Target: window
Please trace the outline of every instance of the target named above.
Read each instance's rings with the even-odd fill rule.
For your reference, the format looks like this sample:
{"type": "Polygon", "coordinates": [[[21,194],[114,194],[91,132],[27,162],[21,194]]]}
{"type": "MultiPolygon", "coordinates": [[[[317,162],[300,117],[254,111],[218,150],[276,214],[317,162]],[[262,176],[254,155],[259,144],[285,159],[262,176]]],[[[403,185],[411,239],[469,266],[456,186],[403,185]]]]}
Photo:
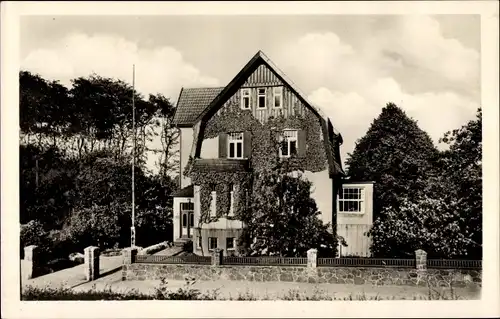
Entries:
{"type": "Polygon", "coordinates": [[[339,205],[339,212],[348,213],[364,213],[364,189],[357,187],[345,187],[342,191],[338,201],[339,205]]]}
{"type": "Polygon", "coordinates": [[[274,108],[281,108],[283,103],[283,96],[282,91],[283,93],[283,88],[281,87],[274,87],[273,91],[274,103],[274,108]]]}
{"type": "Polygon", "coordinates": [[[251,107],[250,101],[251,103],[250,96],[250,89],[242,89],[241,92],[241,108],[244,109],[250,109],[251,107]]]}
{"type": "Polygon", "coordinates": [[[209,237],[209,250],[212,250],[217,248],[217,237],[209,237]]]}
{"type": "Polygon", "coordinates": [[[243,138],[244,134],[241,132],[237,132],[239,133],[229,133],[228,136],[228,147],[229,151],[228,154],[228,158],[237,159],[242,159],[243,157],[243,138]]]}
{"type": "Polygon", "coordinates": [[[184,214],[182,216],[182,225],[183,227],[187,227],[187,216],[188,215],[184,214]]]}
{"type": "Polygon", "coordinates": [[[266,89],[264,88],[261,88],[257,89],[258,109],[259,108],[266,108],[266,89]]]}
{"type": "Polygon", "coordinates": [[[181,210],[184,211],[193,211],[194,209],[194,203],[188,202],[184,202],[186,203],[181,203],[181,210]]]}
{"type": "Polygon", "coordinates": [[[194,227],[194,215],[195,214],[191,213],[189,215],[189,225],[190,227],[194,227]]]}
{"type": "Polygon", "coordinates": [[[282,134],[281,133],[279,138],[280,148],[280,157],[286,158],[297,154],[297,146],[298,132],[295,130],[285,130],[282,134]]]}
{"type": "Polygon", "coordinates": [[[227,237],[226,240],[226,249],[228,250],[235,249],[235,238],[233,237],[227,237]]]}
{"type": "Polygon", "coordinates": [[[200,236],[198,237],[197,238],[197,248],[200,249],[201,249],[202,245],[202,237],[200,236]]]}

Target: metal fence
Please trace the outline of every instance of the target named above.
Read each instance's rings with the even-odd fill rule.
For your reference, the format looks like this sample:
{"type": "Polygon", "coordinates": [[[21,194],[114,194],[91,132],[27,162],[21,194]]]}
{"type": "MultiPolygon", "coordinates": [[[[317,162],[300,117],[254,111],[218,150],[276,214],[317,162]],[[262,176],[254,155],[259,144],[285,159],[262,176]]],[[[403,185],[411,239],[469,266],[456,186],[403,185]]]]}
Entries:
{"type": "Polygon", "coordinates": [[[427,267],[430,268],[437,268],[446,269],[444,268],[453,269],[482,269],[482,261],[480,260],[454,260],[434,259],[428,259],[427,262],[427,267]]]}
{"type": "Polygon", "coordinates": [[[211,264],[211,256],[199,256],[195,255],[183,256],[173,256],[151,255],[136,255],[134,262],[139,263],[148,263],[171,264],[211,264]]]}
{"type": "Polygon", "coordinates": [[[415,259],[390,259],[368,258],[346,258],[317,258],[317,266],[328,267],[411,267],[415,267],[415,259]]]}
{"type": "MultiPolygon", "coordinates": [[[[416,268],[416,259],[401,259],[389,258],[385,259],[379,258],[356,258],[343,257],[339,258],[317,258],[317,267],[391,267],[416,268]]],[[[245,265],[268,266],[303,266],[307,265],[307,257],[286,257],[264,256],[252,257],[224,256],[222,260],[222,265],[245,265]]],[[[181,256],[141,255],[137,255],[133,261],[137,263],[178,264],[211,264],[211,256],[199,256],[195,255],[181,256]]],[[[452,269],[482,269],[482,260],[457,260],[427,259],[427,268],[452,269]]]]}
{"type": "Polygon", "coordinates": [[[301,257],[275,257],[271,256],[269,257],[265,256],[253,257],[239,257],[227,256],[223,258],[223,264],[228,265],[260,265],[264,266],[270,265],[299,266],[303,266],[307,265],[307,258],[301,257]]]}

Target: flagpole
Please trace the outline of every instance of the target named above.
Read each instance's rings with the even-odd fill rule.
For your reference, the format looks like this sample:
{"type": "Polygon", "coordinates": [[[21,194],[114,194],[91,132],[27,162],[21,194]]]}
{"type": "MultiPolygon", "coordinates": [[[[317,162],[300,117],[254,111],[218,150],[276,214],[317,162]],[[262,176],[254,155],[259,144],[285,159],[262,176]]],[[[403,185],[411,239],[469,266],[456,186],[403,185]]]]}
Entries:
{"type": "Polygon", "coordinates": [[[133,136],[132,159],[132,212],[131,241],[131,247],[135,247],[135,190],[135,150],[136,146],[135,125],[135,64],[133,64],[133,82],[132,105],[132,126],[133,136]]]}

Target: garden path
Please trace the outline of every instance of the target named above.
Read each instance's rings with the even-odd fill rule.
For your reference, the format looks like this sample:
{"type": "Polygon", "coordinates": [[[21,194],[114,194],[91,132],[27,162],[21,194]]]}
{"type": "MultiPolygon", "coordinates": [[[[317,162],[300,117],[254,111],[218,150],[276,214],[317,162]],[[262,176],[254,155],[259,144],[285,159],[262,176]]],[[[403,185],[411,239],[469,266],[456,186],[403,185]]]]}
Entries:
{"type": "MultiPolygon", "coordinates": [[[[25,273],[27,264],[24,260],[21,260],[21,283],[23,288],[27,286],[44,287],[48,287],[57,288],[62,287],[71,288],[86,282],[84,270],[84,265],[82,264],[38,277],[31,279],[25,279],[23,272],[25,273]]],[[[123,256],[109,256],[111,257],[101,256],[100,259],[100,274],[104,275],[104,276],[117,270],[122,266],[123,256]]]]}

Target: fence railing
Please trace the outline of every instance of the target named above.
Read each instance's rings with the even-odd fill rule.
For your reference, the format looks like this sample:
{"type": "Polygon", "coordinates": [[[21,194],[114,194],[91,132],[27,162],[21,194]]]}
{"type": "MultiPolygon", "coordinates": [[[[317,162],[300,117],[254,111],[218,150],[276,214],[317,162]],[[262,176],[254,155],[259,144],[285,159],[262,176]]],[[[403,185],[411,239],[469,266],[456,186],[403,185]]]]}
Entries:
{"type": "MultiPolygon", "coordinates": [[[[343,257],[339,258],[317,258],[317,267],[393,267],[416,268],[416,259],[393,259],[371,258],[354,258],[343,257]]],[[[221,265],[245,265],[268,266],[303,266],[307,265],[307,257],[283,257],[265,256],[253,257],[223,256],[221,265]]],[[[199,256],[195,255],[181,256],[141,255],[137,255],[133,261],[137,263],[178,264],[197,264],[206,265],[212,263],[212,256],[199,256]]],[[[446,269],[482,269],[482,260],[454,260],[428,259],[426,264],[427,268],[446,269]]]]}
{"type": "Polygon", "coordinates": [[[416,263],[415,259],[389,259],[367,258],[317,258],[317,266],[332,267],[415,267],[416,263]]]}
{"type": "Polygon", "coordinates": [[[303,266],[307,265],[307,258],[301,257],[269,257],[265,256],[253,257],[244,257],[224,256],[223,259],[223,264],[230,265],[280,265],[299,266],[303,266]]]}
{"type": "Polygon", "coordinates": [[[195,255],[183,256],[173,256],[151,255],[136,255],[134,262],[139,263],[149,263],[172,264],[211,264],[211,256],[199,256],[195,255]]]}
{"type": "Polygon", "coordinates": [[[427,267],[430,268],[438,268],[445,269],[443,268],[454,269],[482,269],[482,261],[480,260],[453,260],[433,259],[428,259],[427,262],[427,267]]]}

